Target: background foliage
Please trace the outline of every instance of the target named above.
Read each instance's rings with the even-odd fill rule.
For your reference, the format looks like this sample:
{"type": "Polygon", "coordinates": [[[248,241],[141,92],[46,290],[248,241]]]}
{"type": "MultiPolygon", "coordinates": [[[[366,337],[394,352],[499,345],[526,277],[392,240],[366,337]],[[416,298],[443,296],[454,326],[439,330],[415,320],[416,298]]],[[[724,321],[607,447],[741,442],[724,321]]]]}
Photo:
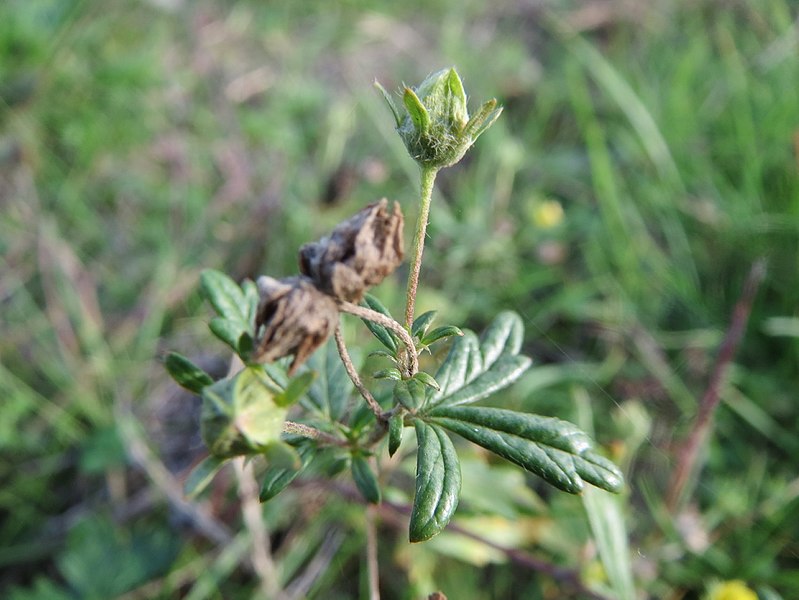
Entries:
{"type": "MultiPolygon", "coordinates": [[[[402,513],[383,514],[379,537],[384,597],[417,599],[439,588],[453,598],[569,598],[575,577],[608,597],[700,598],[717,580],[744,579],[764,598],[799,597],[799,511],[797,382],[799,378],[799,12],[789,0],[715,0],[630,3],[615,0],[549,3],[514,1],[340,2],[4,0],[0,13],[0,595],[17,600],[75,598],[247,598],[257,586],[249,565],[249,533],[241,523],[232,475],[224,470],[197,509],[180,496],[181,478],[205,455],[197,434],[197,400],[172,385],[157,357],[174,347],[221,377],[228,367],[225,349],[211,340],[196,284],[202,267],[221,268],[236,278],[294,273],[297,247],[381,195],[401,201],[409,212],[417,176],[370,81],[376,78],[390,88],[455,63],[475,98],[499,97],[506,113],[461,165],[442,173],[433,212],[418,309],[439,309],[441,321],[480,329],[500,310],[516,310],[526,322],[525,351],[535,366],[496,404],[573,420],[590,432],[625,469],[629,488],[619,502],[600,494],[567,498],[467,444],[462,448],[463,498],[452,530],[425,544],[407,545],[402,513]],[[743,342],[725,381],[699,478],[684,509],[671,514],[663,501],[678,445],[690,429],[746,274],[760,257],[769,261],[743,342]]],[[[350,598],[364,591],[362,506],[338,491],[307,485],[289,490],[264,506],[280,581],[294,597],[350,598]]],[[[380,298],[399,312],[403,287],[400,278],[381,285],[380,298]]],[[[386,506],[406,504],[405,485],[386,490],[386,506]]],[[[371,339],[354,320],[345,334],[371,339]]]]}

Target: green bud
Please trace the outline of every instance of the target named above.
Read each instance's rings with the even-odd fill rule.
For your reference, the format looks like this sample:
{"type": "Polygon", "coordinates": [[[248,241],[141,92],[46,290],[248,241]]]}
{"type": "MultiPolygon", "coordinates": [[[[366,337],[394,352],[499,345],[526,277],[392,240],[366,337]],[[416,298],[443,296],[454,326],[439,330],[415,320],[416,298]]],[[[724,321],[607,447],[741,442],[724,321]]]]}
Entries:
{"type": "Polygon", "coordinates": [[[375,84],[381,92],[395,117],[397,131],[403,140],[411,157],[424,167],[442,168],[456,164],[475,141],[496,119],[502,111],[501,107],[497,108],[497,101],[493,99],[484,103],[474,117],[469,117],[466,95],[460,78],[455,69],[451,68],[442,70],[431,75],[415,88],[405,87],[403,94],[403,111],[399,109],[386,91],[379,83],[375,84]]]}
{"type": "Polygon", "coordinates": [[[224,457],[262,453],[279,440],[288,409],[277,404],[275,400],[280,391],[258,365],[243,369],[232,378],[219,381],[202,389],[201,434],[203,440],[213,456],[224,457]]]}

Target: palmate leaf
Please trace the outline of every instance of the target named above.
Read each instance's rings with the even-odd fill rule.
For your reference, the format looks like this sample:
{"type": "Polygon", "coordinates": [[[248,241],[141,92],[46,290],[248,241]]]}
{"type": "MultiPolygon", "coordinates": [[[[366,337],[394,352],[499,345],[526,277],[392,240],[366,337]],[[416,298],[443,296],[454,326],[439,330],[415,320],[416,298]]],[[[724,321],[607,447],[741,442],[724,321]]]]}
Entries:
{"type": "Polygon", "coordinates": [[[449,522],[457,507],[461,488],[461,477],[460,464],[454,447],[449,437],[441,428],[417,419],[415,423],[418,447],[415,493],[409,529],[409,538],[411,542],[420,542],[429,539],[441,531],[449,522]]]}
{"type": "Polygon", "coordinates": [[[440,386],[440,390],[428,389],[425,410],[439,406],[454,406],[478,401],[511,384],[528,368],[532,362],[530,358],[518,354],[523,339],[523,325],[521,319],[516,313],[508,311],[499,314],[494,320],[479,340],[473,332],[465,330],[463,336],[456,339],[443,363],[436,374],[435,379],[440,386]]]}
{"type": "Polygon", "coordinates": [[[429,423],[439,425],[497,454],[538,475],[556,487],[570,493],[581,493],[585,481],[610,492],[619,492],[623,486],[623,476],[619,469],[610,461],[595,452],[590,438],[575,425],[559,419],[488,407],[442,406],[428,412],[425,418],[429,423]]]}

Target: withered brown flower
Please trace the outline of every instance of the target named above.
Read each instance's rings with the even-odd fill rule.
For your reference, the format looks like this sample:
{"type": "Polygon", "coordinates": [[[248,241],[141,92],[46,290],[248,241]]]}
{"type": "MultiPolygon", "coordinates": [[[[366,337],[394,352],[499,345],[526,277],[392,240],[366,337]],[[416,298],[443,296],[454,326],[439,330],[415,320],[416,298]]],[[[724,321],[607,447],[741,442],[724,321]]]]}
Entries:
{"type": "Polygon", "coordinates": [[[369,205],[352,217],[336,226],[330,235],[316,242],[305,244],[300,250],[300,271],[312,279],[320,290],[340,300],[357,303],[361,301],[367,288],[379,283],[399,266],[404,256],[402,233],[403,229],[403,216],[398,203],[394,203],[392,212],[388,211],[389,202],[386,198],[369,205]]]}
{"type": "Polygon", "coordinates": [[[338,310],[334,299],[318,290],[308,277],[292,277],[279,280],[265,276],[258,278],[258,287],[261,294],[261,299],[256,318],[257,337],[254,358],[259,361],[270,362],[286,356],[293,355],[294,359],[288,371],[290,375],[331,335],[338,323],[338,310]]]}

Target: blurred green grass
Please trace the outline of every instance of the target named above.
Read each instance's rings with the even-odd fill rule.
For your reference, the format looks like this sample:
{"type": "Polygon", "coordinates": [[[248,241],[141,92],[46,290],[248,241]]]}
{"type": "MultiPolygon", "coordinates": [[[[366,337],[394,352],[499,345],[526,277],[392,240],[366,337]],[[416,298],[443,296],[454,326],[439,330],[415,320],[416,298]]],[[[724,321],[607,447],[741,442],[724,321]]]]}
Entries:
{"type": "MultiPolygon", "coordinates": [[[[165,348],[177,349],[224,373],[225,350],[211,342],[196,289],[200,268],[220,268],[235,277],[294,273],[297,248],[364,204],[384,195],[399,200],[410,215],[416,175],[370,82],[376,77],[389,89],[455,63],[475,98],[498,96],[507,111],[461,165],[440,175],[418,309],[439,308],[443,319],[478,329],[502,308],[519,311],[527,325],[526,349],[539,365],[498,402],[565,418],[585,418],[585,396],[597,436],[626,467],[631,487],[621,506],[626,532],[596,530],[597,503],[587,519],[579,499],[557,496],[497,464],[497,522],[480,521],[490,512],[478,489],[466,493],[456,520],[495,533],[500,541],[581,573],[584,580],[621,598],[616,582],[632,576],[640,597],[699,598],[713,580],[741,578],[766,595],[799,596],[799,482],[796,469],[799,365],[799,40],[797,7],[787,0],[677,1],[628,6],[620,2],[496,3],[491,9],[478,2],[290,2],[7,0],[0,5],[0,271],[0,590],[11,598],[249,597],[255,588],[244,534],[211,543],[186,511],[166,502],[159,467],[177,482],[201,455],[194,402],[169,384],[158,359],[165,348]],[[749,266],[763,256],[770,266],[722,397],[693,498],[684,513],[672,518],[663,501],[677,443],[688,432],[749,266]],[[630,560],[602,566],[610,534],[628,535],[630,560]],[[106,555],[119,577],[92,576],[106,555]],[[502,528],[509,521],[521,524],[515,537],[502,528]]],[[[309,597],[347,598],[363,590],[361,507],[291,491],[265,507],[283,582],[309,597]]],[[[452,598],[555,598],[569,595],[550,578],[482,554],[459,538],[410,548],[388,524],[380,531],[385,597],[418,598],[440,587],[452,598]]],[[[233,531],[241,530],[230,486],[221,481],[205,507],[233,531]]],[[[403,285],[395,280],[377,290],[384,302],[398,311],[403,285]]],[[[466,476],[483,477],[486,458],[476,453],[466,476]]]]}

